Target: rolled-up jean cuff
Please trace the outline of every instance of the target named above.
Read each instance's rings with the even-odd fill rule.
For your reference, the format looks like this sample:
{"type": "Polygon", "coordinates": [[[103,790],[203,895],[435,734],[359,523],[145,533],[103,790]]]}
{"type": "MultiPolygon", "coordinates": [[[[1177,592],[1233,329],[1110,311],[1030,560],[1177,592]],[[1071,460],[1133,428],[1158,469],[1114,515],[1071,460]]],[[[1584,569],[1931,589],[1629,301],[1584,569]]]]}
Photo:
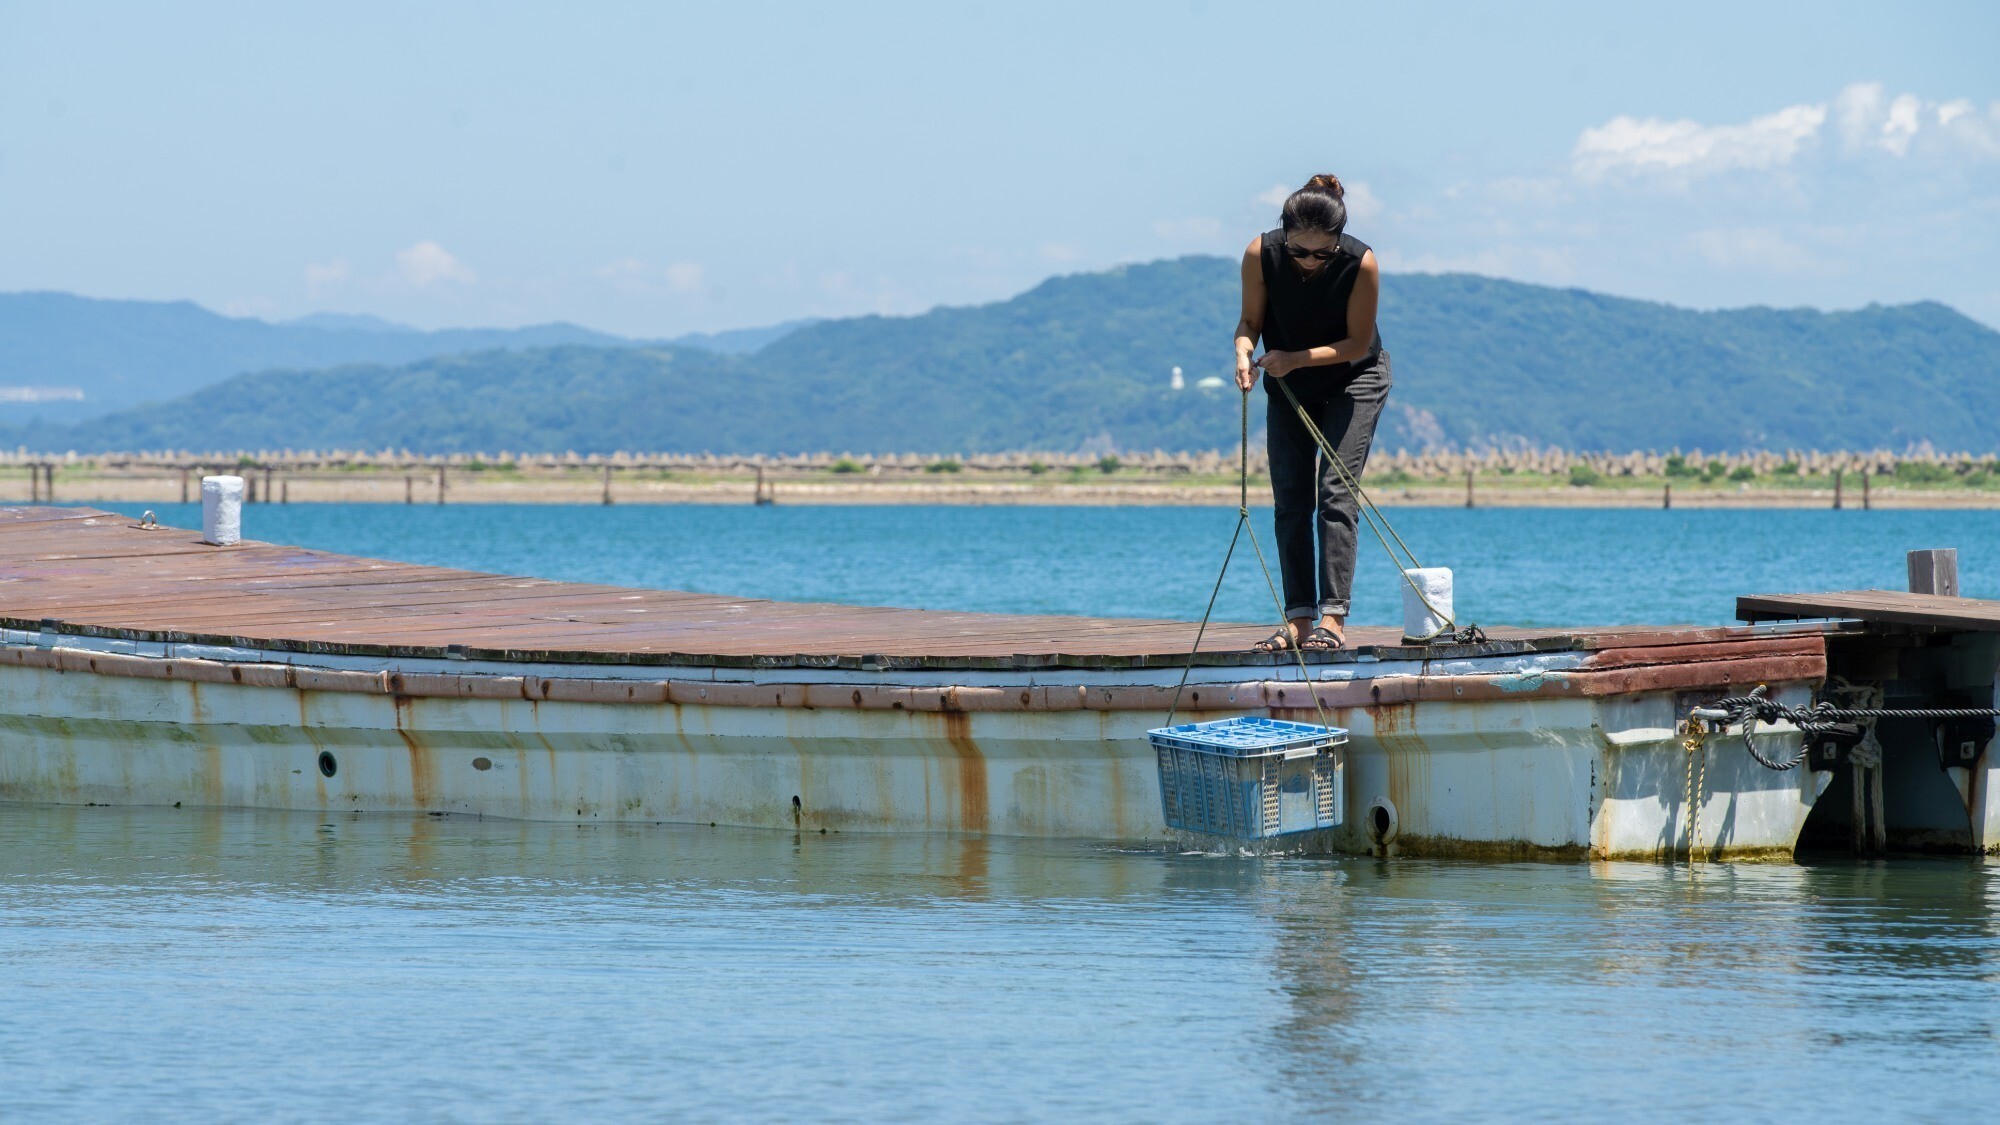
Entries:
{"type": "Polygon", "coordinates": [[[1350,608],[1347,602],[1325,602],[1318,608],[1323,616],[1344,617],[1348,615],[1350,608]]]}
{"type": "Polygon", "coordinates": [[[1315,618],[1319,611],[1317,606],[1310,605],[1303,606],[1290,606],[1283,611],[1287,620],[1295,620],[1301,618],[1315,618]]]}

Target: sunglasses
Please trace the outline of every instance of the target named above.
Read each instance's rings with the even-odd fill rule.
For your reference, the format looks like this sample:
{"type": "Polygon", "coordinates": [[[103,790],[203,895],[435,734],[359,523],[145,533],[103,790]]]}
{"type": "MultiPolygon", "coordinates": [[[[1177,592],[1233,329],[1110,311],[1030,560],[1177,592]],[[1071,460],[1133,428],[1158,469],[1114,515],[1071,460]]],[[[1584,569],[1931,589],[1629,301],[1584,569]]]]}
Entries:
{"type": "Polygon", "coordinates": [[[1313,250],[1298,246],[1287,241],[1284,245],[1284,249],[1291,257],[1301,260],[1310,259],[1323,262],[1333,259],[1338,253],[1338,249],[1313,250]]]}

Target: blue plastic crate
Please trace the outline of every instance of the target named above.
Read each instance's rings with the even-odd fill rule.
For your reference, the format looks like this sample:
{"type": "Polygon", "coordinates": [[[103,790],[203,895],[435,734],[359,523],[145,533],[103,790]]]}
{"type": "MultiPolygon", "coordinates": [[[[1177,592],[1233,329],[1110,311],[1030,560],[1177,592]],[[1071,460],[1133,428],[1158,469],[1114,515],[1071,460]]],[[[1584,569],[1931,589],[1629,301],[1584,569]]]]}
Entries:
{"type": "Polygon", "coordinates": [[[1169,828],[1252,841],[1340,825],[1344,814],[1343,747],[1348,737],[1346,729],[1251,717],[1159,728],[1148,733],[1158,758],[1163,816],[1169,828]]]}

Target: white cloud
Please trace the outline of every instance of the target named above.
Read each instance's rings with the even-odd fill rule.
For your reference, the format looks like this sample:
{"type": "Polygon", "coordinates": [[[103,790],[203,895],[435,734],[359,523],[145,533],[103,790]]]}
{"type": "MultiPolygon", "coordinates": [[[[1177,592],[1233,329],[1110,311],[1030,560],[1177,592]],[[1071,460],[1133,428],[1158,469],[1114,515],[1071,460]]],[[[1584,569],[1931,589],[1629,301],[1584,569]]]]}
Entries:
{"type": "Polygon", "coordinates": [[[599,278],[615,281],[636,281],[644,278],[649,271],[649,267],[641,260],[634,258],[624,258],[607,263],[597,268],[594,272],[599,278]]]}
{"type": "Polygon", "coordinates": [[[1039,250],[1039,254],[1042,259],[1050,262],[1067,264],[1079,260],[1081,255],[1075,247],[1063,243],[1050,242],[1042,244],[1039,250]]]}
{"type": "Polygon", "coordinates": [[[1936,113],[1940,136],[1948,139],[1961,149],[1980,156],[2000,157],[2000,102],[1991,103],[1983,115],[1969,100],[1961,99],[1937,106],[1936,113]]]}
{"type": "Polygon", "coordinates": [[[1892,100],[1886,99],[1884,87],[1879,83],[1857,83],[1844,88],[1834,99],[1834,110],[1844,142],[1851,151],[1874,146],[1898,156],[1907,154],[1911,139],[1918,132],[1923,102],[1912,94],[1904,93],[1892,100]]]}
{"type": "Polygon", "coordinates": [[[1693,121],[1619,116],[1600,126],[1583,130],[1572,152],[1572,171],[1583,180],[1600,180],[1613,173],[1673,173],[1685,178],[1733,170],[1767,170],[1791,165],[1817,141],[1829,119],[1834,123],[1842,153],[1853,156],[1876,152],[1907,158],[1921,142],[1938,154],[2000,156],[2000,102],[1983,114],[1966,98],[1936,104],[1906,92],[1890,97],[1880,82],[1863,82],[1844,87],[1829,102],[1794,105],[1738,125],[1708,125],[1693,121]],[[1940,139],[1934,144],[1919,139],[1933,133],[1940,139]],[[1926,121],[1936,122],[1927,132],[1926,121]]]}
{"type": "Polygon", "coordinates": [[[1465,180],[1398,197],[1365,231],[1389,272],[1465,271],[1556,285],[1568,284],[1697,306],[1753,304],[1847,306],[1933,297],[2000,325],[2000,293],[1980,270],[2000,246],[2000,102],[1990,97],[1942,98],[1857,82],[1768,107],[1777,112],[1700,120],[1605,113],[1569,137],[1574,142],[1505,178],[1465,180]]]}
{"type": "Polygon", "coordinates": [[[414,287],[423,288],[441,282],[470,284],[476,281],[476,274],[435,241],[424,240],[398,252],[395,256],[399,272],[403,280],[414,287]]]}
{"type": "Polygon", "coordinates": [[[1919,128],[1919,117],[1921,102],[1914,96],[1906,93],[1897,97],[1890,105],[1887,118],[1882,127],[1882,136],[1879,142],[1883,148],[1899,156],[1907,154],[1910,141],[1919,128]]]}
{"type": "Polygon", "coordinates": [[[350,266],[344,258],[337,258],[325,263],[310,263],[305,267],[303,275],[308,290],[315,293],[343,283],[350,277],[350,266]]]}
{"type": "Polygon", "coordinates": [[[1271,208],[1281,208],[1286,200],[1296,189],[1282,184],[1276,184],[1256,196],[1254,201],[1259,205],[1271,208]]]}
{"type": "Polygon", "coordinates": [[[705,268],[698,263],[680,262],[668,265],[663,272],[668,288],[675,293],[685,294],[700,291],[705,284],[705,268]]]}
{"type": "Polygon", "coordinates": [[[1346,189],[1344,199],[1350,219],[1366,223],[1384,214],[1384,208],[1380,200],[1366,182],[1357,180],[1343,184],[1346,189]]]}
{"type": "Polygon", "coordinates": [[[1789,164],[1817,135],[1829,115],[1825,105],[1795,105],[1738,125],[1707,126],[1694,121],[1619,116],[1599,127],[1583,130],[1572,152],[1572,169],[1585,179],[1597,179],[1616,172],[1675,172],[1691,176],[1733,169],[1765,169],[1789,164]]]}

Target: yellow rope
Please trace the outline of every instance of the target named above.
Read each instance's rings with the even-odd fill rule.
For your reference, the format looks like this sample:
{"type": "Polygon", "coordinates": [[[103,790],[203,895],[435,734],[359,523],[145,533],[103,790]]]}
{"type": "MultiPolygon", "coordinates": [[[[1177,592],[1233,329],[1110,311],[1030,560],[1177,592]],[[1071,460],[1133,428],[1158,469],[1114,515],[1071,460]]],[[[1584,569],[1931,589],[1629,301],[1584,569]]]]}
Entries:
{"type": "Polygon", "coordinates": [[[1689,718],[1689,731],[1681,743],[1686,755],[1684,767],[1684,806],[1689,863],[1696,862],[1698,857],[1705,859],[1705,849],[1701,846],[1700,823],[1700,807],[1706,795],[1706,731],[1700,720],[1689,718]]]}

